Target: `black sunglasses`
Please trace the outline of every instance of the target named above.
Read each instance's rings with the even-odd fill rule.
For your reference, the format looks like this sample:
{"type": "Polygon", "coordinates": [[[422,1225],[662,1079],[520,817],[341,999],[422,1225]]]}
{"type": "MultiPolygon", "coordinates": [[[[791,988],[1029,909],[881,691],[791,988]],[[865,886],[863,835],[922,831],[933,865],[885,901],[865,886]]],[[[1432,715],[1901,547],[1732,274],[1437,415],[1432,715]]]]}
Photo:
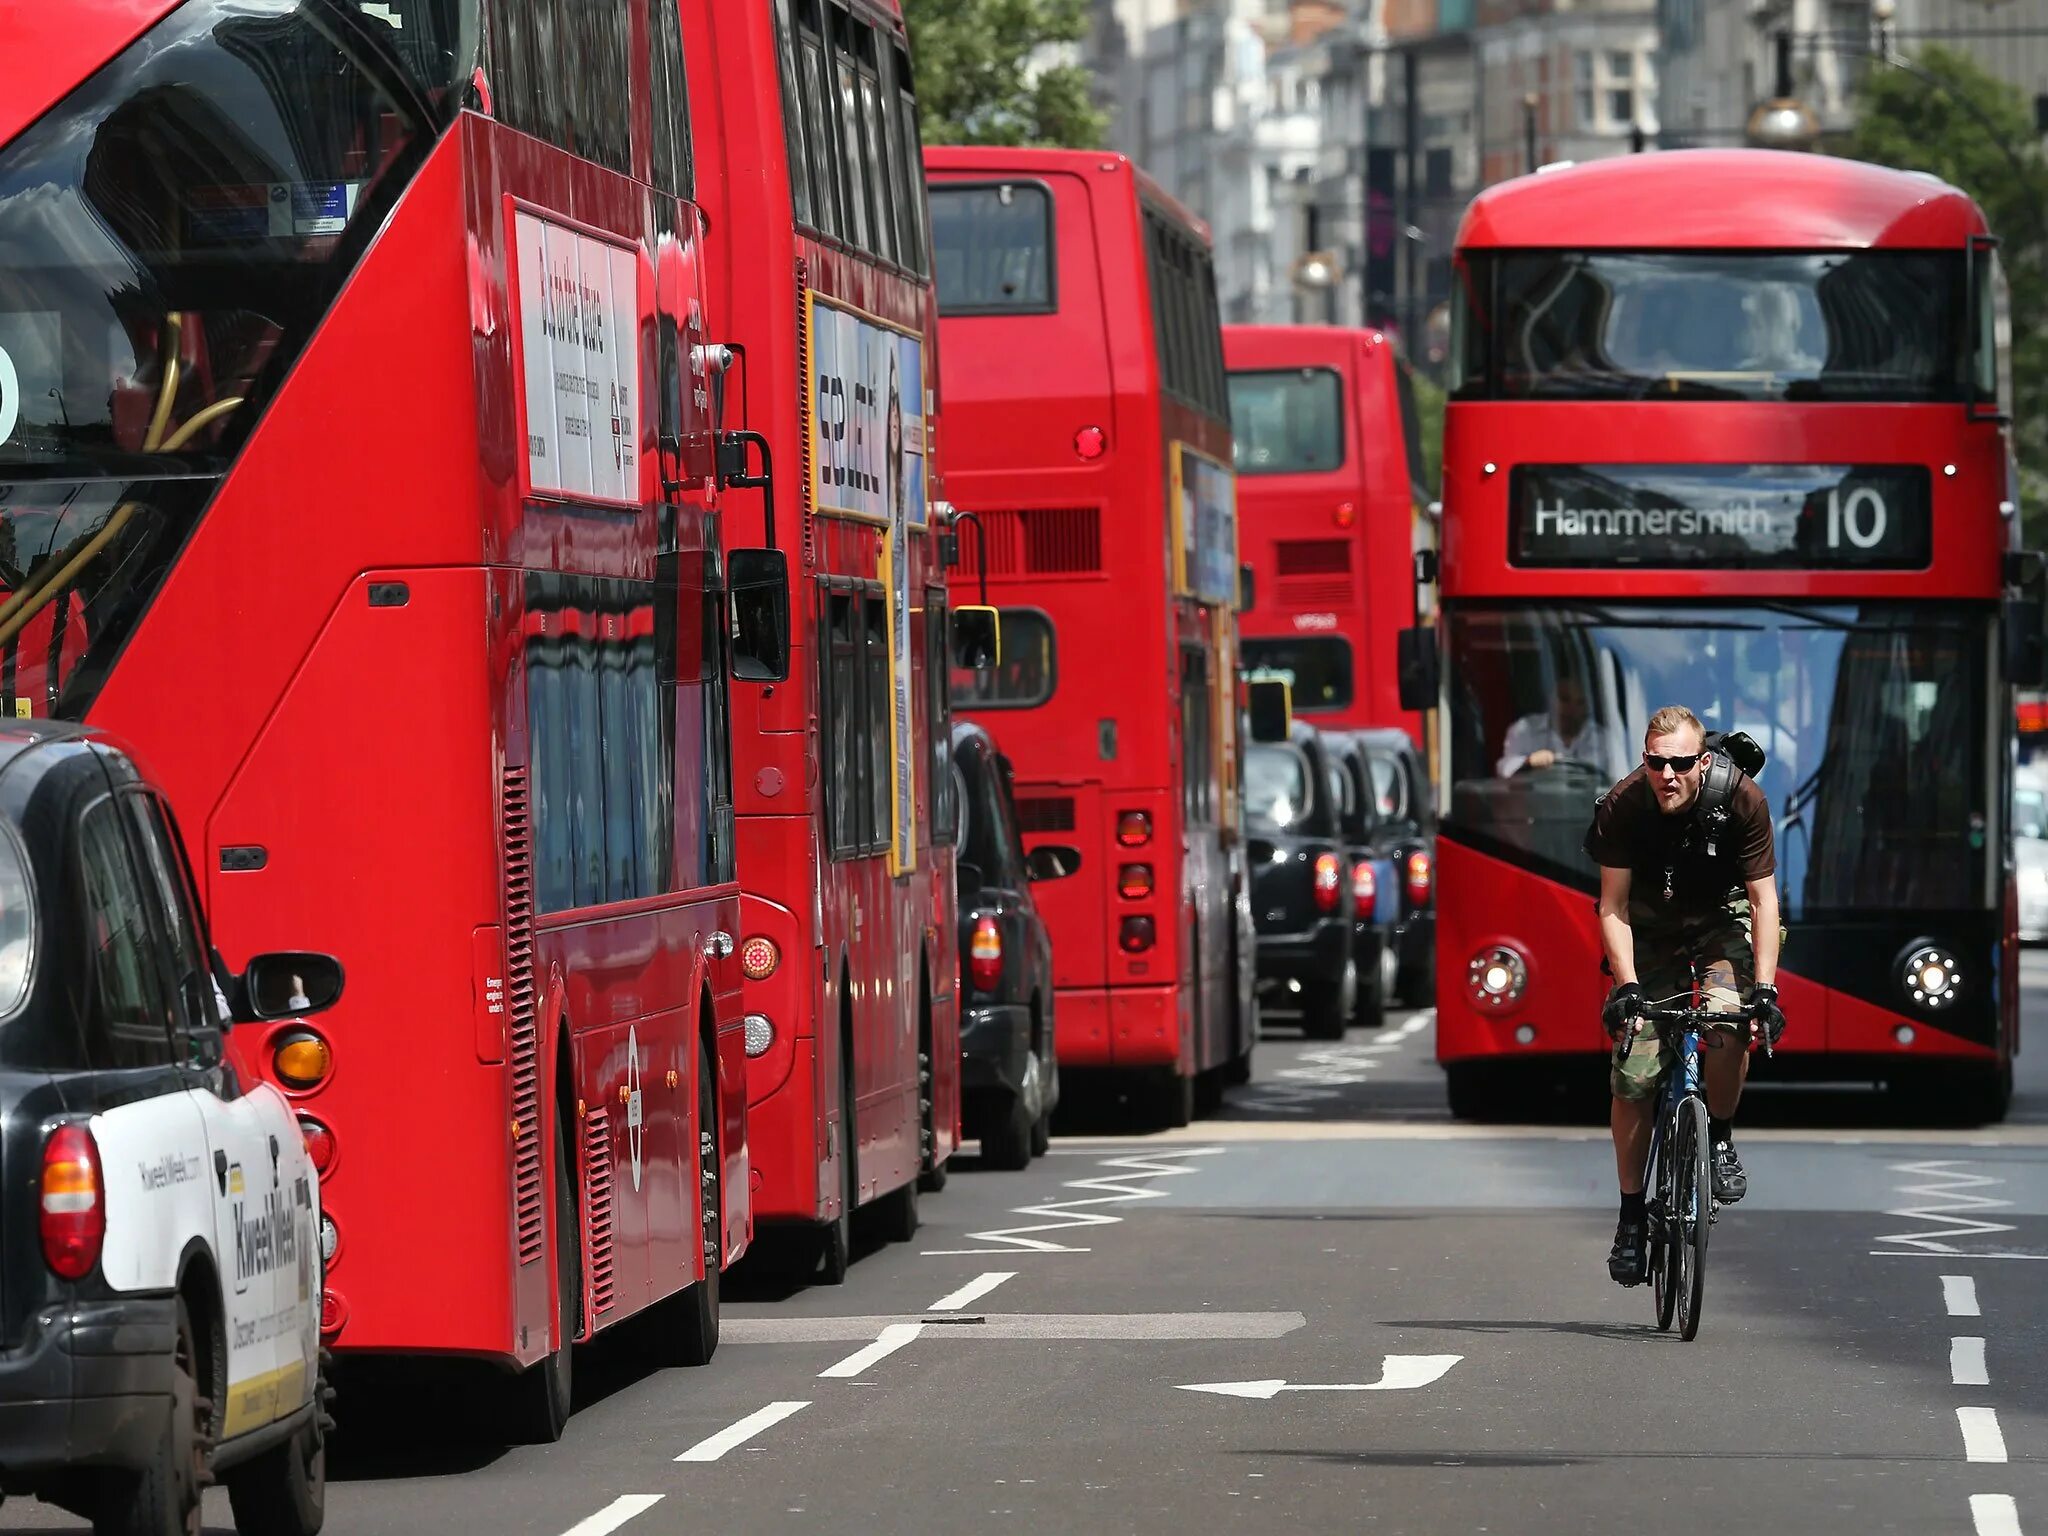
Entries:
{"type": "Polygon", "coordinates": [[[1681,775],[1691,772],[1705,754],[1703,752],[1679,756],[1661,756],[1645,752],[1642,759],[1647,769],[1654,773],[1660,773],[1667,767],[1681,775]]]}

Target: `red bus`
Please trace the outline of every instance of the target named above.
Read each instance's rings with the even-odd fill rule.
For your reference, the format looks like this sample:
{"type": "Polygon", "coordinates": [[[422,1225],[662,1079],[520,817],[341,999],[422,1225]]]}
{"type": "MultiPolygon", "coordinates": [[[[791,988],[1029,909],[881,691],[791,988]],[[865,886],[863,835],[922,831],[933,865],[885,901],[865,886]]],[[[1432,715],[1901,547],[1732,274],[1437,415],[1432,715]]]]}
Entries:
{"type": "Polygon", "coordinates": [[[2020,554],[2004,374],[2002,280],[1980,210],[1934,178],[1819,155],[1689,150],[1552,170],[1488,189],[1469,208],[1458,239],[1455,373],[1446,431],[1442,598],[1443,777],[1450,789],[1439,842],[1439,1048],[1457,1113],[1491,1112],[1527,1068],[1575,1055],[1594,1082],[1603,982],[1592,904],[1596,872],[1580,850],[1594,799],[1639,761],[1647,715],[1667,702],[1687,703],[1710,729],[1746,730],[1768,753],[1757,781],[1772,805],[1786,942],[1779,978],[1791,1027],[1770,1076],[1875,1082],[1982,1119],[2004,1113],[2019,1022],[2009,805],[2014,683],[2037,682],[2039,620],[2034,561],[2020,554]]]}
{"type": "Polygon", "coordinates": [[[1028,843],[1078,846],[1080,871],[1035,893],[1054,937],[1056,1057],[1062,1072],[1106,1067],[1136,1079],[1158,1119],[1185,1124],[1197,1098],[1247,1070],[1255,1030],[1241,973],[1247,918],[1237,786],[1235,612],[1238,582],[1228,406],[1207,230],[1124,159],[1092,152],[948,148],[927,151],[949,405],[948,492],[980,520],[992,597],[1002,609],[1002,662],[995,670],[956,676],[954,702],[994,731],[1016,766],[1019,821],[1028,843]]]}
{"type": "Polygon", "coordinates": [[[738,689],[736,707],[752,728],[736,744],[752,1137],[756,1219],[789,1228],[833,1284],[845,1276],[852,1209],[879,1201],[878,1225],[900,1239],[916,1229],[919,1179],[936,1188],[958,1140],[958,1002],[947,666],[948,606],[936,472],[937,420],[928,232],[910,61],[899,6],[831,0],[718,0],[685,8],[684,33],[693,70],[691,108],[714,247],[713,314],[730,315],[754,422],[796,495],[778,531],[794,574],[792,681],[738,689]]]}
{"type": "Polygon", "coordinates": [[[1435,545],[1410,368],[1384,333],[1331,327],[1235,325],[1223,329],[1240,508],[1242,557],[1254,572],[1251,599],[1240,620],[1244,666],[1288,677],[1294,710],[1319,728],[1400,727],[1423,744],[1422,716],[1400,708],[1395,651],[1400,632],[1429,618],[1421,602],[1431,589],[1416,581],[1416,556],[1435,545]]]}
{"type": "MultiPolygon", "coordinates": [[[[681,91],[680,27],[634,0],[404,0],[303,5],[284,0],[158,0],[11,10],[0,36],[16,84],[0,108],[0,704],[10,715],[88,718],[140,745],[172,795],[219,931],[257,950],[310,940],[347,964],[347,999],[316,1024],[235,1029],[240,1070],[277,1082],[297,1107],[323,1176],[324,1334],[344,1364],[391,1352],[479,1358],[521,1373],[488,1393],[518,1434],[554,1438],[569,1408],[570,1344],[659,1303],[669,1352],[702,1360],[717,1341],[717,1274],[747,1246],[750,1213],[726,686],[728,656],[759,674],[779,665],[771,644],[741,654],[726,638],[772,629],[774,602],[728,615],[723,585],[775,581],[768,551],[722,549],[699,228],[681,91]]],[[[208,1275],[186,1274],[196,1306],[217,1326],[208,1275]]]]}

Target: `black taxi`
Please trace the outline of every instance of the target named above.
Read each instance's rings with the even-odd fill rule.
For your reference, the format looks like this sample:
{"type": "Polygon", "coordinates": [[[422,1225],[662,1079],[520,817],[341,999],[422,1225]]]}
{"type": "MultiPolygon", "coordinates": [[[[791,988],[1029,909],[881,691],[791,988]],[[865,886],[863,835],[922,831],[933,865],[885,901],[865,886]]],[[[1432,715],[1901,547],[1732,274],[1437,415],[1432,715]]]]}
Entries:
{"type": "Polygon", "coordinates": [[[261,954],[239,975],[226,975],[211,945],[177,827],[165,799],[116,741],[84,728],[38,721],[0,723],[0,1495],[33,1495],[92,1520],[99,1533],[168,1536],[194,1529],[203,1485],[223,1481],[241,1532],[312,1536],[324,1519],[325,1419],[319,1330],[322,1230],[317,1179],[293,1111],[274,1086],[241,1083],[224,1047],[229,1022],[291,1017],[330,1006],[342,989],[339,963],[317,954],[261,954]]]}

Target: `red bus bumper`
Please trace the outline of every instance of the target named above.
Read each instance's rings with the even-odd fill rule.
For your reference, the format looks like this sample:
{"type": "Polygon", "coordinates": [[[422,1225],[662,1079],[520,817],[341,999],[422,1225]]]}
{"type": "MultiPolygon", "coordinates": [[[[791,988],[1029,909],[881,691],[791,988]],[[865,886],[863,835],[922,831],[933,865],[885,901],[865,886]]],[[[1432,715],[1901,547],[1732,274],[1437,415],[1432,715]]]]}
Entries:
{"type": "Polygon", "coordinates": [[[828,1196],[836,1172],[824,1158],[815,1091],[814,1040],[802,1036],[789,1043],[793,1058],[779,1084],[749,1104],[748,1147],[757,1179],[753,1197],[755,1222],[813,1222],[825,1219],[828,1196]]]}
{"type": "Polygon", "coordinates": [[[1182,1057],[1182,1034],[1179,989],[1171,985],[1159,987],[1075,988],[1057,990],[1055,1056],[1062,1067],[1131,1069],[1180,1065],[1182,1057]]]}

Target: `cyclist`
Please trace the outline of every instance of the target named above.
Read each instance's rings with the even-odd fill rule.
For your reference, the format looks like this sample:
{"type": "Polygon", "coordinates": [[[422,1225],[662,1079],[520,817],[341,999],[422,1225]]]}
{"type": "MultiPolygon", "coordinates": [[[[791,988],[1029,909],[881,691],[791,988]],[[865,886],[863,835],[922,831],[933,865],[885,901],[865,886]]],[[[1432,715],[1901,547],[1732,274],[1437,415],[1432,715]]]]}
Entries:
{"type": "MultiPolygon", "coordinates": [[[[1731,1011],[1740,1006],[1738,988],[1750,989],[1757,1030],[1775,1043],[1785,1027],[1774,981],[1781,936],[1769,802],[1751,780],[1727,763],[1734,780],[1723,804],[1704,809],[1701,790],[1712,761],[1698,717],[1680,705],[1659,709],[1648,722],[1642,764],[1599,799],[1585,849],[1602,869],[1598,916],[1607,967],[1615,983],[1603,1010],[1603,1024],[1617,1044],[1630,1035],[1628,1052],[1611,1073],[1611,1122],[1620,1186],[1620,1218],[1608,1261],[1616,1283],[1635,1285],[1647,1278],[1644,1173],[1660,1079],[1676,1055],[1641,1017],[1645,1004],[1691,998],[1690,957],[1701,963],[1708,1006],[1731,1011]]],[[[1710,1120],[1713,1195],[1726,1205],[1746,1195],[1746,1174],[1733,1142],[1731,1128],[1749,1063],[1746,1049],[1716,1049],[1703,1052],[1704,1085],[1710,1120]]]]}

